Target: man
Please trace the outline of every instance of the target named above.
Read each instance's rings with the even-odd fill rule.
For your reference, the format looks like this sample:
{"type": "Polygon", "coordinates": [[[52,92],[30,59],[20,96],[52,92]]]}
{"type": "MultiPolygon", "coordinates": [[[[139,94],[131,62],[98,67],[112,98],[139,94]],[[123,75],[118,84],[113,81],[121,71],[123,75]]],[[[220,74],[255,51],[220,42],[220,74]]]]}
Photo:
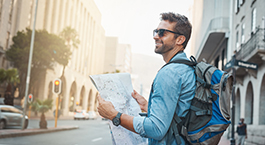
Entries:
{"type": "MultiPolygon", "coordinates": [[[[143,111],[147,112],[147,117],[135,117],[116,111],[111,103],[111,102],[106,101],[99,96],[98,97],[99,104],[98,109],[99,114],[104,117],[113,121],[115,125],[120,125],[129,130],[139,134],[144,137],[147,137],[149,144],[160,144],[173,145],[178,144],[173,135],[173,134],[168,131],[175,112],[180,117],[185,117],[190,107],[190,104],[195,94],[195,78],[194,69],[188,65],[177,63],[171,63],[160,69],[154,80],[148,102],[140,95],[135,91],[132,93],[132,97],[135,98],[143,111]],[[119,120],[118,123],[115,123],[117,119],[119,120]]],[[[165,62],[167,63],[173,60],[188,59],[183,51],[185,48],[190,38],[191,32],[191,24],[185,16],[177,14],[171,13],[161,13],[161,21],[158,27],[154,30],[153,35],[155,42],[155,52],[162,55],[165,62]]],[[[184,138],[181,138],[181,144],[185,144],[184,138]]]]}
{"type": "Polygon", "coordinates": [[[238,145],[244,145],[245,139],[247,139],[247,126],[244,122],[244,118],[241,118],[239,123],[237,127],[238,139],[238,145]]]}

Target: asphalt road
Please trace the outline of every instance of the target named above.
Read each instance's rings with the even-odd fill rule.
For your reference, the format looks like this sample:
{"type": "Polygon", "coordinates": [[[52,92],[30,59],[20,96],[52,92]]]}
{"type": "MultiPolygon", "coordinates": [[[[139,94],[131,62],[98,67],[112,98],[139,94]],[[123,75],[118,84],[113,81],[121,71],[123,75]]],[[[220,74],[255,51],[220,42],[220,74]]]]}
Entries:
{"type": "MultiPolygon", "coordinates": [[[[49,133],[34,135],[21,137],[9,138],[0,139],[0,145],[110,145],[112,144],[109,127],[108,122],[109,121],[103,121],[100,119],[96,119],[98,120],[58,120],[57,125],[58,126],[79,126],[79,129],[49,133]]],[[[29,128],[38,128],[39,120],[30,120],[28,129],[29,128]]],[[[54,120],[49,120],[48,123],[48,127],[54,127],[54,120]]]]}

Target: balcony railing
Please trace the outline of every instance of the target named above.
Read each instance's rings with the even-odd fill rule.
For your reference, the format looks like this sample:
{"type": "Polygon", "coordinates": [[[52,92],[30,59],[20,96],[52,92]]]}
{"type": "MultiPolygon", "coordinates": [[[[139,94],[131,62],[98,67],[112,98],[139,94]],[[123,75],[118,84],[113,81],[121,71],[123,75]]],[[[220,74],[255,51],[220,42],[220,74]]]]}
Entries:
{"type": "Polygon", "coordinates": [[[245,43],[241,45],[241,49],[237,52],[237,59],[242,60],[248,56],[255,50],[265,50],[265,34],[264,29],[258,28],[256,32],[253,34],[252,35],[250,39],[245,43]]]}

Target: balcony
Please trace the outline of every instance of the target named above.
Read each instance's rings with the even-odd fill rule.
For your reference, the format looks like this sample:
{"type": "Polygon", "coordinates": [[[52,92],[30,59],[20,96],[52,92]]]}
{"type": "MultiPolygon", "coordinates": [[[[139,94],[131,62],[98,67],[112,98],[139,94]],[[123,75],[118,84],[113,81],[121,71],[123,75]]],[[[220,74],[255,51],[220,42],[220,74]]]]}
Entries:
{"type": "Polygon", "coordinates": [[[262,63],[261,57],[262,59],[263,55],[265,58],[265,36],[264,29],[258,28],[259,29],[255,32],[257,33],[252,33],[252,35],[250,39],[245,43],[241,45],[241,49],[237,52],[236,56],[238,57],[235,57],[239,60],[247,61],[260,64],[262,63]]]}
{"type": "MultiPolygon", "coordinates": [[[[236,53],[236,59],[245,61],[258,64],[259,67],[263,62],[264,64],[265,56],[265,29],[258,28],[256,32],[251,34],[252,35],[250,39],[245,43],[241,45],[241,49],[236,53]]],[[[247,70],[243,68],[237,68],[236,71],[236,76],[239,78],[243,78],[246,74],[250,74],[255,77],[257,72],[252,70],[247,70]]]]}
{"type": "Polygon", "coordinates": [[[220,18],[215,18],[211,20],[208,26],[206,31],[199,48],[197,54],[196,52],[196,57],[198,61],[202,60],[204,58],[209,61],[208,59],[211,57],[220,43],[225,37],[225,35],[228,31],[229,33],[229,18],[227,17],[218,17],[220,18]]]}

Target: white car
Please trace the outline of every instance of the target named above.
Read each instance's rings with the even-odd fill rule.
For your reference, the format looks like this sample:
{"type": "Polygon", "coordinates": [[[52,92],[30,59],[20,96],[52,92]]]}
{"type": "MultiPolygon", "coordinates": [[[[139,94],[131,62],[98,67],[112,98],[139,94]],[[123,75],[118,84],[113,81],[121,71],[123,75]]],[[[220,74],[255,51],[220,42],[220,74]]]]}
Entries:
{"type": "Polygon", "coordinates": [[[88,114],[85,110],[77,110],[74,114],[74,120],[79,119],[77,120],[81,119],[85,119],[83,120],[88,119],[89,119],[89,115],[88,114]]]}
{"type": "Polygon", "coordinates": [[[95,111],[88,111],[88,115],[89,115],[88,119],[94,119],[92,120],[97,119],[97,113],[96,115],[95,111]]]}
{"type": "MultiPolygon", "coordinates": [[[[0,105],[0,129],[3,129],[7,127],[14,126],[21,126],[22,121],[23,113],[22,111],[12,106],[8,105],[0,105]]],[[[26,129],[28,125],[28,118],[29,117],[25,116],[25,122],[24,129],[26,129]]]]}

